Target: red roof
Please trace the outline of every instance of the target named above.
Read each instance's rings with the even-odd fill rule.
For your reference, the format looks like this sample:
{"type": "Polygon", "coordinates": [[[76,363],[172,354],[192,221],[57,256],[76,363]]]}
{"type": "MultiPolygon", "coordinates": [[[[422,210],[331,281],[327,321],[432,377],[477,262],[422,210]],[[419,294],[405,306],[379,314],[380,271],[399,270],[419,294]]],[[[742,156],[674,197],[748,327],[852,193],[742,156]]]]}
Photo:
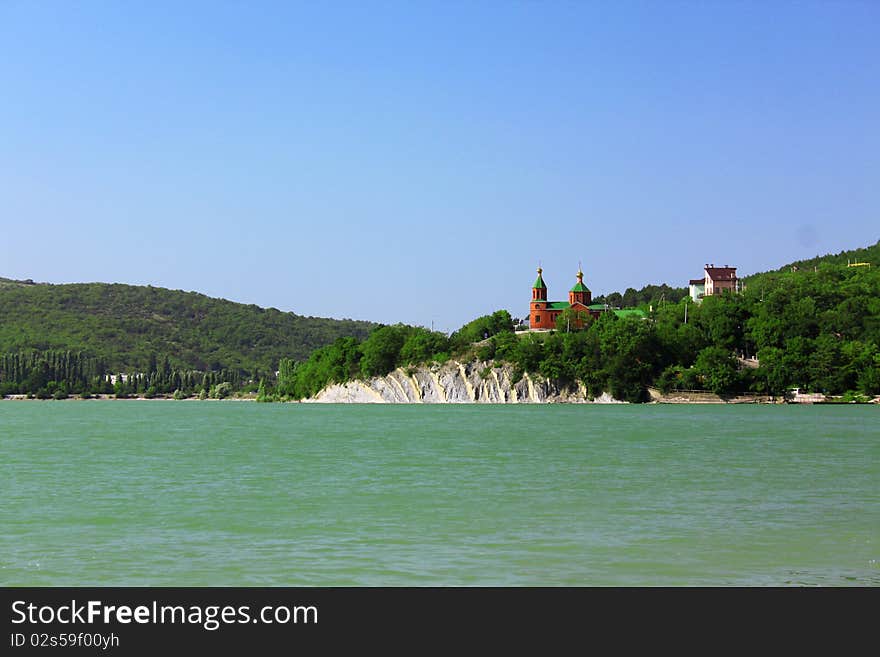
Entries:
{"type": "Polygon", "coordinates": [[[713,281],[736,280],[736,267],[706,267],[705,269],[706,273],[713,281]]]}

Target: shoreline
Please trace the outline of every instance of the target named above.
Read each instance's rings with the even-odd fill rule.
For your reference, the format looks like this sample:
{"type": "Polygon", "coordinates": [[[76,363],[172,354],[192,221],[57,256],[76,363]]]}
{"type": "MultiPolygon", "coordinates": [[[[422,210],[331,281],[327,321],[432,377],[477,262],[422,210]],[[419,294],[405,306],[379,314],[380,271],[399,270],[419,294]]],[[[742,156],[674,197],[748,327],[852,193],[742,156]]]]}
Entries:
{"type": "MultiPolygon", "coordinates": [[[[806,406],[818,405],[823,406],[864,405],[880,404],[880,395],[867,401],[846,401],[830,399],[823,401],[792,401],[779,397],[771,397],[764,399],[754,399],[740,396],[727,399],[721,398],[709,392],[702,392],[697,395],[674,395],[652,396],[650,401],[642,403],[617,402],[628,406],[677,405],[783,405],[806,406]]],[[[257,402],[256,395],[244,397],[229,397],[221,399],[190,397],[178,399],[168,396],[118,398],[111,394],[94,395],[87,398],[71,395],[64,399],[47,398],[45,399],[19,394],[0,396],[0,401],[21,402],[50,402],[129,401],[152,402],[257,402]]],[[[431,405],[569,405],[596,404],[588,400],[581,401],[555,401],[533,402],[438,402],[434,403],[414,402],[335,402],[340,405],[431,405]]],[[[271,403],[291,404],[316,403],[314,399],[276,401],[271,403]]]]}

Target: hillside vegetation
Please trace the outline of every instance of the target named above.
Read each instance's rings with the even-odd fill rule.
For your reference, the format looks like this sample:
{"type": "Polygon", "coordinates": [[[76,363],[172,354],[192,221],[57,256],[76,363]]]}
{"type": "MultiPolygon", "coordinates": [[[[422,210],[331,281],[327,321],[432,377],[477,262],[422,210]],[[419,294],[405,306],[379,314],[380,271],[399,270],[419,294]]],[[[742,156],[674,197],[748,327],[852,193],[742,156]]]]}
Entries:
{"type": "Polygon", "coordinates": [[[395,368],[456,359],[512,364],[514,379],[526,372],[561,385],[582,382],[592,397],[605,392],[628,401],[645,401],[649,385],[670,390],[708,390],[722,395],[744,392],[779,394],[793,387],[854,399],[880,394],[880,242],[872,246],[791,264],[774,271],[748,276],[742,293],[707,297],[698,305],[668,286],[649,286],[629,296],[647,311],[644,319],[607,312],[597,320],[588,319],[582,330],[515,334],[510,314],[505,309],[476,319],[449,336],[419,327],[312,318],[161,288],[98,284],[52,285],[0,279],[0,394],[25,393],[62,398],[70,394],[162,395],[223,397],[241,390],[258,390],[259,400],[298,399],[312,396],[328,384],[388,374],[395,368]],[[849,267],[847,261],[866,262],[871,266],[849,267]]]}
{"type": "Polygon", "coordinates": [[[354,339],[342,340],[315,352],[306,363],[283,361],[276,395],[298,398],[312,396],[329,383],[386,374],[395,368],[433,361],[442,362],[451,356],[513,364],[516,372],[528,372],[563,385],[581,381],[593,397],[607,391],[620,400],[644,401],[650,385],[664,390],[708,390],[722,395],[749,392],[778,395],[793,387],[835,395],[849,394],[850,399],[880,394],[880,243],[871,247],[807,261],[805,266],[787,266],[778,271],[749,277],[744,293],[708,297],[696,305],[686,295],[676,302],[666,286],[649,286],[643,289],[654,304],[646,320],[606,313],[579,331],[515,335],[507,310],[479,318],[448,338],[418,328],[402,326],[382,327],[363,342],[354,339]],[[847,267],[847,259],[873,263],[867,267],[847,267]]]}
{"type": "Polygon", "coordinates": [[[312,351],[342,336],[365,337],[375,325],[369,322],[308,317],[208,297],[200,294],[147,286],[96,283],[55,285],[37,284],[0,279],[0,354],[32,350],[82,352],[95,359],[110,372],[148,372],[151,365],[167,357],[171,368],[204,371],[230,370],[246,375],[256,372],[274,372],[281,358],[306,359],[312,351]]]}
{"type": "Polygon", "coordinates": [[[754,280],[759,277],[780,273],[791,272],[793,267],[797,272],[809,269],[814,269],[820,266],[846,266],[852,263],[868,263],[875,268],[880,266],[880,240],[875,244],[867,247],[841,251],[836,254],[818,255],[813,258],[793,262],[783,266],[773,272],[759,273],[746,277],[746,281],[754,280]]]}
{"type": "Polygon", "coordinates": [[[655,306],[661,303],[668,302],[676,303],[688,295],[688,287],[679,288],[670,286],[666,284],[657,285],[649,284],[638,290],[627,288],[624,293],[614,292],[593,298],[592,302],[597,304],[602,303],[607,304],[613,307],[628,308],[655,306]]]}
{"type": "MultiPolygon", "coordinates": [[[[594,297],[593,303],[605,303],[615,307],[628,308],[656,306],[662,303],[677,303],[688,295],[688,287],[673,287],[664,283],[659,285],[649,284],[640,289],[628,288],[622,293],[614,292],[594,297]]],[[[863,248],[842,251],[837,254],[831,254],[789,263],[772,272],[752,274],[743,278],[746,283],[755,281],[759,277],[774,273],[791,272],[794,267],[796,271],[814,269],[820,265],[845,265],[858,262],[869,263],[875,267],[880,266],[880,241],[875,245],[863,248]]]]}

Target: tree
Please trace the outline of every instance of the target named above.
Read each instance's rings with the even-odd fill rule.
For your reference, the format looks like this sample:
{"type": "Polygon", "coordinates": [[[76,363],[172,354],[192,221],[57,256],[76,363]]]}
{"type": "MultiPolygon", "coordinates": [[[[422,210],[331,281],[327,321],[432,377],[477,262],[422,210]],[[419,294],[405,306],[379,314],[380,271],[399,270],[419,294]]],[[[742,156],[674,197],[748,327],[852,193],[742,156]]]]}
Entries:
{"type": "Polygon", "coordinates": [[[730,351],[743,344],[744,328],[747,316],[744,303],[740,297],[726,294],[707,296],[699,306],[699,310],[694,313],[694,320],[702,329],[707,342],[730,351]]]}
{"type": "Polygon", "coordinates": [[[809,381],[809,388],[816,391],[823,391],[829,394],[839,394],[852,387],[855,380],[855,374],[851,369],[844,366],[844,358],[841,348],[841,340],[832,335],[826,334],[819,336],[814,342],[814,349],[808,361],[806,368],[809,381]]]}
{"type": "Polygon", "coordinates": [[[268,402],[275,401],[275,395],[271,394],[268,389],[265,379],[261,379],[259,385],[256,398],[256,402],[268,402]]]}
{"type": "Polygon", "coordinates": [[[471,343],[483,340],[504,332],[514,332],[513,320],[508,311],[504,310],[498,310],[492,314],[480,317],[466,324],[450,336],[451,345],[458,348],[465,347],[471,343]]]}
{"type": "Polygon", "coordinates": [[[872,396],[880,395],[880,352],[875,352],[872,362],[863,369],[859,375],[858,380],[858,387],[864,394],[872,396]]]}
{"type": "Polygon", "coordinates": [[[209,395],[211,398],[218,399],[223,399],[229,396],[232,391],[230,383],[226,382],[222,382],[215,385],[211,388],[209,395]]]}
{"type": "Polygon", "coordinates": [[[583,310],[579,310],[569,307],[562,311],[558,316],[556,322],[556,329],[561,332],[569,332],[581,330],[586,330],[593,321],[592,315],[588,312],[583,310]]]}
{"type": "Polygon", "coordinates": [[[295,392],[294,388],[296,380],[297,363],[292,359],[286,358],[282,358],[279,363],[279,370],[277,386],[279,393],[290,396],[294,396],[295,392]]]}
{"type": "Polygon", "coordinates": [[[514,360],[525,372],[538,372],[544,354],[543,344],[540,338],[535,334],[530,334],[518,340],[514,360]]]}
{"type": "Polygon", "coordinates": [[[508,332],[502,332],[495,335],[492,340],[495,347],[493,356],[496,360],[505,361],[514,361],[520,338],[516,334],[508,332]]]}
{"type": "Polygon", "coordinates": [[[739,377],[737,360],[731,352],[718,346],[711,346],[702,350],[698,356],[693,368],[705,388],[719,395],[732,392],[736,390],[740,381],[739,377]]]}
{"type": "Polygon", "coordinates": [[[382,376],[392,371],[397,365],[400,352],[405,340],[404,329],[399,326],[384,326],[373,331],[367,339],[362,343],[361,348],[363,355],[361,361],[361,372],[364,377],[382,376]]]}
{"type": "Polygon", "coordinates": [[[759,390],[775,395],[781,395],[790,386],[789,376],[784,364],[784,350],[776,347],[765,347],[759,351],[757,355],[760,365],[755,374],[755,380],[759,390]]]}
{"type": "Polygon", "coordinates": [[[415,328],[406,339],[400,350],[400,359],[403,364],[418,364],[427,362],[433,359],[435,355],[447,351],[449,347],[449,340],[444,334],[437,332],[432,332],[422,328],[415,328]]]}
{"type": "Polygon", "coordinates": [[[614,397],[628,401],[643,401],[647,396],[647,388],[661,368],[662,362],[658,357],[660,346],[653,326],[647,322],[631,317],[620,319],[615,318],[613,314],[606,313],[594,325],[594,329],[598,331],[603,367],[606,373],[609,390],[614,397]]]}

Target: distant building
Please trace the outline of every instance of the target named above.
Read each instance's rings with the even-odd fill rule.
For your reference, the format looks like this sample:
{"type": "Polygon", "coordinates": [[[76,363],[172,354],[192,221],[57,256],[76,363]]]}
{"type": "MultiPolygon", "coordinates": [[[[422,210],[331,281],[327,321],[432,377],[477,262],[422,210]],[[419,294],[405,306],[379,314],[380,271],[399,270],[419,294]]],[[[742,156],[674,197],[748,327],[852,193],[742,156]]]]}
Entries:
{"type": "MultiPolygon", "coordinates": [[[[631,316],[645,317],[644,313],[637,309],[630,309],[624,310],[611,308],[606,304],[592,304],[591,292],[583,282],[583,272],[579,270],[576,275],[577,283],[570,289],[568,302],[562,301],[548,301],[548,291],[542,277],[543,270],[539,266],[537,270],[538,276],[532,288],[532,296],[530,306],[529,325],[530,329],[555,329],[557,320],[564,311],[570,309],[588,314],[595,318],[607,311],[613,311],[618,317],[631,316]]],[[[576,320],[577,325],[570,328],[581,328],[582,322],[576,320]]]]}
{"type": "Polygon", "coordinates": [[[735,294],[738,289],[738,279],[736,275],[736,267],[731,267],[727,265],[723,267],[717,267],[713,264],[706,264],[704,270],[704,279],[690,279],[689,284],[689,294],[693,301],[699,303],[703,297],[725,293],[735,294]]]}

